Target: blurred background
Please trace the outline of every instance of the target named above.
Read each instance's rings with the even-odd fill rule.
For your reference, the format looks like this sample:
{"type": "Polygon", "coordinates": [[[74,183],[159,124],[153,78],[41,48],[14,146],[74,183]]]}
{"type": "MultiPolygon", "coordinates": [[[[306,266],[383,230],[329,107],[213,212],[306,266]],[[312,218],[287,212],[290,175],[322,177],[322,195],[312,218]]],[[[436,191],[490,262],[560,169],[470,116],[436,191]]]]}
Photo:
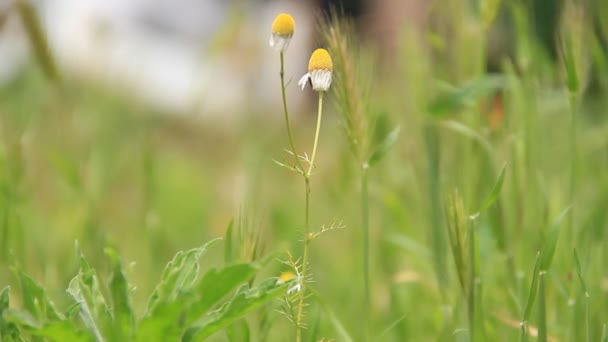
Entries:
{"type": "MultiPolygon", "coordinates": [[[[517,276],[511,292],[488,290],[486,308],[492,315],[493,333],[507,342],[517,337],[518,299],[524,298],[535,255],[553,217],[574,202],[572,239],[560,239],[556,264],[554,302],[550,323],[559,340],[577,340],[579,332],[560,328],[560,309],[570,315],[568,299],[573,290],[572,244],[585,252],[584,261],[597,302],[592,312],[593,334],[599,339],[608,308],[608,253],[604,253],[608,189],[608,1],[600,0],[473,1],[381,0],[371,1],[203,0],[0,0],[0,286],[16,283],[8,265],[18,264],[46,287],[59,304],[67,301],[65,288],[78,269],[74,241],[99,271],[110,272],[103,248],[112,245],[131,266],[128,277],[136,287],[134,305],[140,313],[165,264],[179,250],[194,247],[223,234],[233,219],[240,232],[240,258],[252,260],[273,251],[299,251],[304,189],[299,178],[272,163],[288,159],[279,80],[279,55],[268,46],[271,22],[278,13],[292,13],[297,27],[286,57],[287,94],[298,147],[311,150],[316,102],[311,90],[301,91],[295,82],[306,72],[310,52],[327,44],[319,24],[332,10],[353,23],[354,61],[363,56],[374,62],[356,66],[362,101],[370,112],[385,114],[387,126],[401,126],[401,137],[387,158],[370,175],[374,325],[378,331],[405,315],[386,336],[388,340],[429,340],[450,330],[439,317],[447,308],[456,315],[462,308],[457,299],[457,286],[447,245],[445,254],[447,278],[437,277],[431,226],[445,218],[440,202],[451,189],[459,188],[471,213],[492,187],[503,164],[508,166],[499,209],[481,218],[480,249],[486,287],[493,288],[509,279],[508,261],[517,276]],[[429,138],[428,126],[439,127],[439,136],[429,138]],[[573,133],[577,140],[573,151],[570,144],[573,133]]],[[[357,168],[343,133],[341,118],[329,95],[328,114],[322,127],[318,168],[313,181],[313,222],[319,226],[338,220],[348,226],[315,240],[311,262],[318,290],[327,296],[328,303],[356,337],[359,289],[351,285],[363,272],[354,259],[360,248],[357,168]]],[[[334,336],[329,320],[321,322],[322,332],[334,336]]],[[[276,274],[282,267],[278,263],[266,272],[276,274]]]]}

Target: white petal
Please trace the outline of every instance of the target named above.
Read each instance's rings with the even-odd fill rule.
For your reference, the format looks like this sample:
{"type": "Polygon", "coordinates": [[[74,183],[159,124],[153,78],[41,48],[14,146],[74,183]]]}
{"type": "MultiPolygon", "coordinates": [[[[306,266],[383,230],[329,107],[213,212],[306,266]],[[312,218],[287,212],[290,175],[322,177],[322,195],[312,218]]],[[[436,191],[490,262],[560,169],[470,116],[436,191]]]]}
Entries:
{"type": "Polygon", "coordinates": [[[313,90],[318,91],[327,91],[332,83],[332,72],[328,70],[313,70],[310,74],[311,81],[313,90]]]}
{"type": "Polygon", "coordinates": [[[298,85],[300,86],[303,91],[305,87],[308,82],[308,81],[310,77],[310,73],[306,73],[306,74],[302,76],[300,80],[298,81],[298,85]]]}
{"type": "Polygon", "coordinates": [[[271,34],[269,41],[269,45],[277,51],[281,51],[282,52],[286,51],[288,47],[292,37],[291,35],[287,36],[283,36],[275,34],[271,34]]]}

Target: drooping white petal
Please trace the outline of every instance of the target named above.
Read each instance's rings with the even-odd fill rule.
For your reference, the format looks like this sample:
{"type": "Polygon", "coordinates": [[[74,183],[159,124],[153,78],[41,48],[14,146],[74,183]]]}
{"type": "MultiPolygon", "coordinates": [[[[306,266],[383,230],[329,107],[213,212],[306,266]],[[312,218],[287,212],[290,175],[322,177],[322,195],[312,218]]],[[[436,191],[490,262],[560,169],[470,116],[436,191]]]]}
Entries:
{"type": "Polygon", "coordinates": [[[306,74],[302,76],[298,82],[298,84],[301,88],[303,91],[310,78],[310,73],[306,73],[306,74]]]}
{"type": "Polygon", "coordinates": [[[332,72],[329,70],[314,70],[308,74],[310,74],[310,78],[312,85],[313,90],[318,91],[327,91],[332,83],[332,72]]]}

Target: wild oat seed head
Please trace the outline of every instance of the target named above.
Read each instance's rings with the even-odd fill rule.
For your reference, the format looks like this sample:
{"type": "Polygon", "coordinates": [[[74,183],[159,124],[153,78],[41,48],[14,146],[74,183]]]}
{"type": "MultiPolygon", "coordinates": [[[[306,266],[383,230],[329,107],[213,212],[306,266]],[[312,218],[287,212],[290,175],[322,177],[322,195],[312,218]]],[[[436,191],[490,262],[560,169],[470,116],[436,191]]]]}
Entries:
{"type": "Polygon", "coordinates": [[[308,68],[309,72],[317,70],[322,70],[333,71],[333,63],[330,55],[327,50],[322,48],[317,48],[312,54],[310,58],[308,68]]]}
{"type": "Polygon", "coordinates": [[[273,22],[272,27],[272,33],[277,34],[283,36],[290,36],[294,34],[295,28],[295,21],[291,15],[284,13],[278,14],[273,22]]]}

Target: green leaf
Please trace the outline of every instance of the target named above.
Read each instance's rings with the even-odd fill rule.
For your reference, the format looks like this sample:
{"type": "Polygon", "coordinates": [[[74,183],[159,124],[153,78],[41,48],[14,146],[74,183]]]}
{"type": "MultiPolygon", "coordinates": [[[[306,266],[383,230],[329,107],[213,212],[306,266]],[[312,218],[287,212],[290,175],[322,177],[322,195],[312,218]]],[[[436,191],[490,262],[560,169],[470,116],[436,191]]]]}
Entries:
{"type": "Polygon", "coordinates": [[[203,246],[186,251],[180,251],[174,256],[173,260],[168,263],[163,272],[160,280],[149,300],[145,316],[150,316],[154,315],[157,305],[162,302],[170,302],[174,301],[180,293],[189,290],[193,285],[198,276],[199,266],[198,260],[206,251],[210,247],[222,239],[218,238],[208,242],[203,246]]]}
{"type": "Polygon", "coordinates": [[[480,146],[484,149],[488,156],[492,156],[493,154],[492,148],[490,143],[479,133],[467,126],[457,121],[451,120],[444,120],[439,124],[443,127],[447,129],[463,136],[477,142],[480,146]]]}
{"type": "Polygon", "coordinates": [[[400,126],[398,126],[392,130],[377,147],[368,160],[368,165],[372,166],[376,164],[383,158],[393,145],[397,142],[400,132],[400,126]]]}
{"type": "Polygon", "coordinates": [[[219,310],[215,311],[209,315],[198,325],[187,330],[181,341],[200,341],[240,319],[247,313],[255,309],[280,295],[285,293],[290,286],[293,285],[293,281],[280,284],[277,282],[277,278],[268,278],[256,287],[250,288],[246,285],[241,288],[233,299],[223,305],[219,310]]]}
{"type": "Polygon", "coordinates": [[[547,342],[547,334],[546,301],[546,292],[545,275],[547,274],[541,271],[539,275],[539,290],[538,327],[538,336],[537,340],[540,342],[547,342]]]}
{"type": "Polygon", "coordinates": [[[483,211],[487,209],[495,202],[499,195],[503,185],[506,167],[506,163],[502,168],[498,178],[492,189],[491,193],[490,194],[486,199],[479,212],[483,211]]]}
{"type": "Polygon", "coordinates": [[[309,286],[309,289],[315,298],[317,302],[329,317],[331,322],[340,338],[339,341],[352,342],[353,339],[348,332],[344,325],[339,319],[329,306],[323,299],[319,293],[313,288],[309,286]]]}
{"type": "Polygon", "coordinates": [[[575,56],[573,45],[573,43],[570,37],[567,37],[563,46],[564,52],[565,65],[567,78],[567,86],[568,90],[572,93],[576,93],[579,89],[579,80],[577,74],[575,56]]]}
{"type": "Polygon", "coordinates": [[[505,83],[503,77],[494,75],[490,75],[480,79],[472,81],[460,87],[453,88],[441,94],[435,99],[431,103],[429,107],[429,111],[433,117],[442,117],[446,115],[460,110],[465,107],[475,104],[482,98],[486,97],[503,88],[505,83]]]}
{"type": "Polygon", "coordinates": [[[589,297],[589,294],[587,290],[586,284],[583,277],[581,269],[580,261],[576,248],[574,248],[573,253],[575,264],[577,274],[582,290],[586,297],[589,297]]]}
{"type": "Polygon", "coordinates": [[[0,341],[8,340],[21,341],[22,339],[18,327],[12,322],[5,320],[5,312],[9,312],[9,304],[10,296],[9,298],[10,291],[10,287],[6,286],[0,293],[0,341]]]}
{"type": "Polygon", "coordinates": [[[530,317],[531,312],[537,295],[538,287],[538,280],[540,269],[540,253],[537,253],[536,261],[535,263],[532,280],[529,291],[528,297],[525,308],[522,323],[526,324],[530,317]]]}
{"type": "Polygon", "coordinates": [[[220,270],[212,269],[205,274],[196,288],[195,292],[202,295],[201,299],[192,305],[188,313],[188,317],[189,323],[194,323],[195,320],[199,320],[201,316],[228,294],[250,279],[256,272],[258,268],[253,264],[247,263],[230,265],[220,270]]]}
{"type": "Polygon", "coordinates": [[[557,244],[558,239],[560,231],[561,223],[568,212],[569,212],[570,208],[569,207],[562,211],[558,216],[553,223],[548,235],[545,239],[543,246],[541,250],[541,258],[540,271],[546,271],[550,268],[553,258],[557,244]]]}
{"type": "Polygon", "coordinates": [[[251,341],[250,330],[246,319],[242,319],[230,326],[226,331],[229,341],[239,341],[246,342],[251,341]]]}
{"type": "Polygon", "coordinates": [[[89,335],[85,334],[79,330],[72,320],[58,320],[44,324],[39,321],[33,316],[30,313],[16,310],[9,310],[3,314],[7,321],[20,326],[27,332],[35,336],[40,337],[47,338],[53,341],[72,341],[76,342],[83,341],[93,341],[93,338],[89,335]]]}
{"type": "Polygon", "coordinates": [[[14,266],[12,270],[15,275],[19,279],[22,290],[22,297],[24,308],[28,311],[40,322],[50,321],[64,319],[57,311],[52,301],[47,297],[46,292],[43,287],[36,282],[18,267],[14,266]]]}
{"type": "Polygon", "coordinates": [[[80,267],[79,272],[70,282],[67,291],[80,305],[80,309],[78,315],[91,334],[98,340],[103,340],[112,333],[112,313],[100,288],[100,284],[95,270],[87,262],[84,255],[80,254],[80,267]]]}
{"type": "Polygon", "coordinates": [[[130,303],[129,292],[129,286],[121,264],[120,257],[115,250],[108,248],[105,251],[112,261],[113,269],[113,273],[110,281],[109,288],[112,301],[113,323],[112,335],[114,340],[119,341],[128,341],[132,339],[133,330],[135,319],[130,303]]]}
{"type": "Polygon", "coordinates": [[[224,252],[224,263],[227,264],[231,263],[233,260],[233,242],[232,240],[234,224],[234,220],[231,220],[227,228],[224,239],[225,243],[224,252]]]}

